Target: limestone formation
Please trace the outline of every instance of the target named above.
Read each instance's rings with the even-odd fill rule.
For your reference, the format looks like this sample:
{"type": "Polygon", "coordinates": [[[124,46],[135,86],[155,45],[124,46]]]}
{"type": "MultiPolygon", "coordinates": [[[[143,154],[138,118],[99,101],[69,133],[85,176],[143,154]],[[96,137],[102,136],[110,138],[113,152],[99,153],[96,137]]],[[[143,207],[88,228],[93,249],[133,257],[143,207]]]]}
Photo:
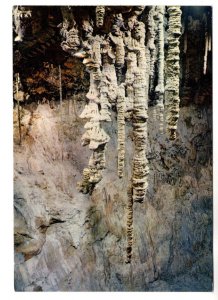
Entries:
{"type": "Polygon", "coordinates": [[[137,68],[137,60],[136,53],[132,52],[128,52],[126,59],[127,65],[126,78],[125,79],[127,97],[126,102],[126,118],[132,117],[133,108],[134,98],[134,92],[133,85],[135,77],[135,72],[137,68]]]}
{"type": "Polygon", "coordinates": [[[76,26],[76,22],[74,20],[73,22],[70,29],[68,31],[68,29],[70,25],[68,20],[66,18],[61,25],[57,25],[61,28],[60,33],[65,39],[61,44],[62,49],[67,52],[68,52],[73,55],[79,48],[80,44],[80,42],[78,30],[76,26]]]}
{"type": "Polygon", "coordinates": [[[184,283],[185,289],[209,290],[212,286],[212,216],[211,121],[212,117],[211,102],[212,53],[211,8],[178,7],[150,6],[72,6],[61,7],[15,6],[14,11],[14,98],[14,154],[15,230],[15,291],[116,291],[181,290],[184,283]],[[178,138],[173,142],[169,140],[163,129],[167,128],[170,138],[174,139],[179,113],[179,96],[181,96],[180,120],[178,124],[178,138]],[[181,31],[184,35],[179,44],[181,31]],[[56,33],[59,26],[60,36],[56,33]],[[183,15],[181,24],[181,10],[183,15]]]}
{"type": "Polygon", "coordinates": [[[135,147],[133,162],[133,173],[132,177],[133,191],[133,200],[140,202],[144,200],[144,199],[148,184],[147,180],[148,172],[148,162],[146,157],[147,135],[147,104],[145,100],[145,74],[139,69],[135,74],[135,83],[133,84],[134,90],[134,97],[133,120],[133,135],[135,147]]]}
{"type": "Polygon", "coordinates": [[[157,85],[155,88],[155,93],[156,101],[155,110],[156,114],[155,114],[157,122],[158,122],[158,128],[160,133],[163,133],[164,125],[164,19],[165,7],[163,6],[158,6],[157,8],[158,20],[158,60],[157,58],[158,64],[158,80],[157,85]]]}
{"type": "MultiPolygon", "coordinates": [[[[125,25],[122,13],[114,13],[113,9],[102,6],[96,6],[96,25],[99,30],[95,33],[92,19],[85,19],[82,23],[82,40],[79,36],[75,21],[70,24],[66,19],[62,25],[61,33],[65,40],[61,43],[63,49],[75,56],[82,59],[90,78],[90,86],[86,97],[88,101],[80,115],[81,120],[86,118],[87,122],[84,127],[85,131],[81,138],[83,147],[87,145],[92,152],[88,165],[84,170],[82,180],[78,185],[80,191],[84,193],[91,193],[94,187],[102,178],[102,171],[106,165],[105,156],[106,146],[110,139],[103,127],[103,122],[111,122],[111,108],[117,111],[117,126],[118,176],[123,179],[125,172],[125,121],[132,119],[134,151],[132,167],[131,192],[128,190],[128,207],[127,238],[128,242],[127,253],[127,262],[131,262],[132,248],[133,201],[144,202],[148,186],[149,165],[147,160],[148,142],[147,122],[148,116],[148,95],[154,94],[154,122],[158,123],[160,133],[163,132],[164,90],[164,22],[165,6],[154,6],[148,9],[147,34],[145,28],[145,23],[139,20],[139,16],[144,10],[144,6],[133,7],[125,25]],[[104,24],[112,24],[109,33],[104,32],[104,24]]],[[[170,132],[174,132],[178,116],[179,94],[179,40],[181,28],[181,12],[179,7],[168,7],[169,18],[168,41],[169,46],[167,59],[166,82],[167,80],[165,96],[166,98],[167,122],[170,132]]]]}
{"type": "Polygon", "coordinates": [[[127,254],[126,263],[131,263],[132,255],[133,236],[133,207],[132,186],[129,186],[127,193],[127,254]]]}
{"type": "Polygon", "coordinates": [[[102,27],[104,22],[105,8],[104,6],[96,6],[96,26],[98,27],[102,27]]]}
{"type": "Polygon", "coordinates": [[[102,67],[102,72],[101,81],[99,85],[101,97],[101,112],[102,120],[107,121],[111,121],[110,113],[109,110],[111,107],[111,105],[114,105],[117,97],[117,81],[116,72],[114,64],[115,60],[115,54],[113,50],[108,37],[107,39],[103,40],[101,45],[102,67]]]}
{"type": "Polygon", "coordinates": [[[100,122],[95,120],[90,119],[92,120],[88,122],[87,122],[85,126],[83,127],[87,130],[86,131],[82,137],[81,140],[82,138],[83,145],[85,145],[89,144],[89,148],[92,150],[93,150],[97,149],[100,145],[108,143],[108,142],[110,138],[100,126],[100,122]]]}
{"type": "Polygon", "coordinates": [[[120,178],[123,177],[124,168],[125,150],[125,89],[123,84],[121,84],[118,89],[117,106],[117,124],[118,130],[117,128],[118,135],[117,139],[118,145],[118,175],[120,178]]]}
{"type": "Polygon", "coordinates": [[[147,188],[148,164],[146,156],[147,148],[147,122],[148,114],[147,116],[148,102],[148,86],[149,74],[148,69],[149,63],[147,57],[147,50],[145,47],[145,28],[144,23],[140,22],[136,22],[133,28],[132,35],[132,46],[137,56],[137,67],[134,73],[135,74],[133,86],[134,93],[133,112],[133,137],[135,148],[134,152],[133,165],[132,183],[133,187],[133,201],[138,201],[140,202],[144,200],[147,188]]]}
{"type": "Polygon", "coordinates": [[[124,65],[125,57],[125,53],[123,35],[121,29],[123,26],[123,21],[122,14],[116,14],[118,15],[114,15],[114,23],[112,26],[110,34],[109,32],[109,37],[112,43],[115,47],[115,62],[117,77],[118,83],[120,84],[122,80],[122,69],[124,65]]]}
{"type": "Polygon", "coordinates": [[[24,38],[27,22],[30,19],[31,15],[31,10],[27,9],[23,6],[17,6],[13,7],[13,20],[15,33],[18,35],[15,37],[15,41],[18,42],[22,42],[23,38],[24,38]]]}
{"type": "Polygon", "coordinates": [[[90,186],[91,186],[89,181],[90,179],[90,170],[89,168],[85,168],[83,171],[83,176],[82,181],[77,184],[78,190],[83,193],[86,194],[90,191],[90,186]]]}
{"type": "Polygon", "coordinates": [[[149,45],[148,45],[150,53],[150,73],[149,88],[150,92],[152,92],[154,88],[155,69],[155,65],[157,52],[155,44],[156,35],[157,31],[155,19],[157,14],[157,10],[156,12],[157,7],[156,6],[152,6],[149,12],[148,19],[148,28],[150,36],[149,41],[149,45]]]}
{"type": "Polygon", "coordinates": [[[176,133],[177,123],[179,116],[179,105],[180,101],[179,90],[179,86],[180,82],[179,78],[180,72],[180,51],[179,47],[180,41],[179,41],[181,34],[181,10],[179,6],[169,6],[167,9],[169,16],[168,26],[169,26],[167,33],[169,34],[167,38],[168,42],[168,50],[166,60],[166,75],[165,98],[166,115],[167,131],[170,139],[174,140],[176,137],[176,133]]]}
{"type": "Polygon", "coordinates": [[[207,64],[208,56],[208,52],[211,51],[211,37],[207,35],[209,34],[206,31],[205,38],[205,48],[204,61],[203,74],[206,74],[207,70],[207,64]]]}

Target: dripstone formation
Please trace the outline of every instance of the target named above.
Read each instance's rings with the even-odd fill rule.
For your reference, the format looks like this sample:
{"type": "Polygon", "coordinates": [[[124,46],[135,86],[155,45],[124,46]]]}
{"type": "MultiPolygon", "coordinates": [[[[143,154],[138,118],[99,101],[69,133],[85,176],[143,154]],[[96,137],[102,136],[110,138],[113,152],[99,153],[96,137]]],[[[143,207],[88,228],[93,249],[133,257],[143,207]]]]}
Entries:
{"type": "MultiPolygon", "coordinates": [[[[132,9],[125,24],[122,13],[112,13],[110,7],[96,6],[96,27],[103,30],[96,31],[93,26],[94,21],[87,18],[82,24],[83,40],[78,35],[78,30],[74,19],[70,25],[67,19],[63,22],[60,32],[64,39],[61,45],[63,49],[72,55],[83,59],[83,63],[90,75],[90,87],[86,97],[88,102],[79,118],[88,119],[84,127],[86,131],[82,137],[82,145],[88,145],[93,152],[88,165],[83,172],[82,181],[78,183],[78,189],[84,193],[91,193],[95,185],[101,180],[103,175],[102,170],[106,167],[105,156],[106,146],[110,139],[103,127],[104,122],[110,122],[110,108],[117,109],[117,127],[118,175],[121,179],[125,171],[125,120],[131,120],[133,129],[134,154],[132,164],[132,196],[133,202],[129,201],[133,205],[134,201],[142,202],[144,200],[148,185],[149,164],[147,158],[148,139],[147,118],[149,91],[154,89],[156,103],[156,117],[161,133],[163,132],[164,106],[164,90],[166,90],[167,126],[171,138],[175,138],[179,109],[179,40],[181,33],[181,11],[179,7],[171,6],[167,8],[169,25],[168,32],[168,50],[166,62],[166,89],[164,83],[164,23],[165,7],[154,6],[149,8],[148,29],[146,33],[145,23],[139,20],[145,8],[141,6],[132,9]],[[111,22],[110,32],[104,33],[103,26],[105,22],[111,22]],[[156,60],[158,69],[157,76],[157,84],[154,88],[155,76],[155,64],[156,60]]],[[[128,222],[128,261],[130,263],[132,238],[132,218],[128,222]]],[[[133,213],[130,203],[127,208],[133,213]]]]}
{"type": "Polygon", "coordinates": [[[13,50],[14,178],[14,203],[15,291],[211,291],[213,284],[213,263],[212,116],[212,7],[160,6],[73,6],[13,6],[13,50]]]}

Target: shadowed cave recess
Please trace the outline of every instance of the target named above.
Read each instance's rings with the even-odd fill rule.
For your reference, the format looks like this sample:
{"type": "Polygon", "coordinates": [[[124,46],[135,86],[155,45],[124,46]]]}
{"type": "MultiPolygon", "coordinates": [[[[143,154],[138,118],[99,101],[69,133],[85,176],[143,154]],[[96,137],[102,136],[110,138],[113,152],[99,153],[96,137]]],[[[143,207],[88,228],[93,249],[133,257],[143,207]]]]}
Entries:
{"type": "Polygon", "coordinates": [[[13,79],[14,149],[14,217],[15,291],[211,291],[213,287],[213,230],[212,167],[212,8],[203,6],[13,6],[13,79]]]}

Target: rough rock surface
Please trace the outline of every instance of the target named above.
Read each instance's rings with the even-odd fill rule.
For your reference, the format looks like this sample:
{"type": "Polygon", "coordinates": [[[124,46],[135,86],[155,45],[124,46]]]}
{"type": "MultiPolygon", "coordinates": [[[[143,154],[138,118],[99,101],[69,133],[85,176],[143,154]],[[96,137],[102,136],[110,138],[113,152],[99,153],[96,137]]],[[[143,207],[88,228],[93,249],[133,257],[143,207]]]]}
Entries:
{"type": "MultiPolygon", "coordinates": [[[[175,143],[150,134],[150,149],[149,158],[150,162],[149,189],[145,203],[134,203],[134,236],[132,264],[125,264],[127,197],[126,193],[131,173],[131,165],[126,163],[124,177],[119,179],[116,172],[116,122],[113,115],[111,125],[105,125],[105,130],[111,137],[106,154],[107,167],[102,180],[95,188],[91,196],[79,193],[76,189],[76,184],[90,154],[90,150],[81,146],[80,138],[83,132],[83,122],[77,116],[83,109],[84,102],[63,101],[62,112],[57,105],[52,110],[48,104],[38,105],[37,109],[22,108],[22,146],[17,145],[18,133],[16,109],[14,111],[14,132],[15,142],[14,149],[15,233],[15,290],[20,291],[158,291],[200,291],[212,289],[212,188],[211,135],[211,108],[191,106],[182,108],[178,126],[179,132],[175,143]]],[[[127,150],[126,162],[132,157],[132,128],[127,124],[126,132],[127,150]]],[[[150,130],[155,127],[150,118],[149,124],[150,130]]],[[[147,111],[152,115],[152,107],[147,111]]]]}

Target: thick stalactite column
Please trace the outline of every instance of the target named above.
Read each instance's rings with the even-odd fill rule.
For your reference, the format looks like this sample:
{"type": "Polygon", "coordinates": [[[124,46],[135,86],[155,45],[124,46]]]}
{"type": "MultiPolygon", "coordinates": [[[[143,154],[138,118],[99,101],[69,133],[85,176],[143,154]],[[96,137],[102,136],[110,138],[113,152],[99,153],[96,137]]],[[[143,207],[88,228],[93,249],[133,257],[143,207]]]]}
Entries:
{"type": "Polygon", "coordinates": [[[146,156],[148,140],[147,137],[147,122],[148,114],[147,116],[148,102],[149,71],[148,56],[149,51],[145,47],[145,28],[144,23],[138,21],[135,25],[133,33],[133,43],[134,47],[137,54],[137,67],[135,71],[135,80],[133,84],[134,95],[133,112],[133,131],[134,147],[133,170],[132,178],[133,190],[133,201],[137,201],[141,202],[144,200],[147,189],[148,184],[147,180],[148,172],[148,162],[146,156]]]}
{"type": "Polygon", "coordinates": [[[179,92],[180,78],[179,80],[180,72],[180,51],[179,46],[180,42],[179,41],[181,34],[181,10],[179,6],[169,6],[167,10],[169,15],[169,19],[168,24],[169,27],[167,32],[168,34],[167,41],[168,39],[168,49],[166,61],[166,72],[165,101],[166,115],[167,131],[170,139],[174,140],[176,137],[177,121],[179,117],[179,105],[180,101],[179,92]]]}
{"type": "Polygon", "coordinates": [[[133,122],[133,135],[135,147],[134,151],[133,166],[133,173],[132,177],[133,187],[133,200],[136,201],[142,202],[144,199],[148,184],[147,181],[148,170],[149,170],[148,166],[148,162],[146,157],[147,139],[147,104],[145,101],[145,93],[144,95],[145,87],[145,83],[143,71],[139,70],[135,73],[134,94],[133,122]]]}

